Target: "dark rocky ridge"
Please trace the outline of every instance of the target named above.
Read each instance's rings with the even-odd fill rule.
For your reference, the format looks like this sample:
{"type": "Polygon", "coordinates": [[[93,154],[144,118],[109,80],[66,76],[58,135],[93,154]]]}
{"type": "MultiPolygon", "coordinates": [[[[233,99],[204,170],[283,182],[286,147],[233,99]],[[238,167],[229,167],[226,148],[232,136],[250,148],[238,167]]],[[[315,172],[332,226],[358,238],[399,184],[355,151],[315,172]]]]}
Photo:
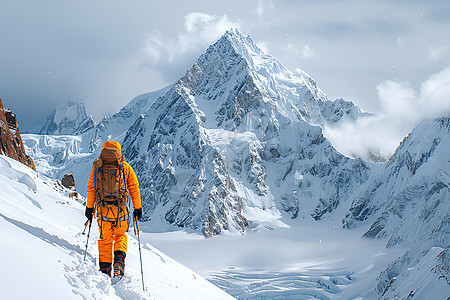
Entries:
{"type": "Polygon", "coordinates": [[[20,135],[18,124],[16,117],[10,110],[4,108],[0,98],[0,153],[16,160],[26,165],[34,170],[36,170],[34,163],[31,157],[27,156],[25,151],[22,139],[20,135]]]}

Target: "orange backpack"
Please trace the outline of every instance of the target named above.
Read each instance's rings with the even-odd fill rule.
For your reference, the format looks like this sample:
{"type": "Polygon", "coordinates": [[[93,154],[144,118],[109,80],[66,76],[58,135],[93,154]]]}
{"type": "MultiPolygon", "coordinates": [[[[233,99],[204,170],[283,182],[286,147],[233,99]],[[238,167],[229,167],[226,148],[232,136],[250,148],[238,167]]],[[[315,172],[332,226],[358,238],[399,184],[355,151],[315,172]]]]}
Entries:
{"type": "Polygon", "coordinates": [[[128,199],[128,193],[123,165],[124,157],[119,149],[106,147],[102,151],[100,157],[95,160],[93,164],[95,168],[94,175],[94,185],[96,193],[96,197],[97,205],[104,206],[120,206],[125,205],[128,199]]]}

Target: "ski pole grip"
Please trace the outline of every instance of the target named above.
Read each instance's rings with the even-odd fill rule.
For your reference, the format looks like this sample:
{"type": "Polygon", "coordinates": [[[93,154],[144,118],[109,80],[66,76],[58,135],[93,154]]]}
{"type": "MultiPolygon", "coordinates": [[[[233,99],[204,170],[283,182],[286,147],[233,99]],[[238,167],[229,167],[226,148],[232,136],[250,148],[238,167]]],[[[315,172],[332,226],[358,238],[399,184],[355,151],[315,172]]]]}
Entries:
{"type": "Polygon", "coordinates": [[[137,216],[134,216],[135,231],[136,230],[137,230],[137,234],[139,234],[139,222],[137,216]]]}

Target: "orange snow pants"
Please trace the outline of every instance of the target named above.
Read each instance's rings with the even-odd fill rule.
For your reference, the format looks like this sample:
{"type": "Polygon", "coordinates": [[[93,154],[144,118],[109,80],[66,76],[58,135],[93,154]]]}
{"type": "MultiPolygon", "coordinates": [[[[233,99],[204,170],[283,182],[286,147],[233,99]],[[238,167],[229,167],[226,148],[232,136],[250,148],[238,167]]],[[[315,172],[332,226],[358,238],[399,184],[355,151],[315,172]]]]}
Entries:
{"type": "Polygon", "coordinates": [[[126,253],[127,249],[127,238],[126,234],[129,224],[129,214],[126,206],[119,207],[115,206],[101,206],[97,208],[98,225],[100,234],[100,238],[98,241],[99,257],[99,261],[102,262],[112,263],[113,259],[113,251],[122,251],[126,253]]]}

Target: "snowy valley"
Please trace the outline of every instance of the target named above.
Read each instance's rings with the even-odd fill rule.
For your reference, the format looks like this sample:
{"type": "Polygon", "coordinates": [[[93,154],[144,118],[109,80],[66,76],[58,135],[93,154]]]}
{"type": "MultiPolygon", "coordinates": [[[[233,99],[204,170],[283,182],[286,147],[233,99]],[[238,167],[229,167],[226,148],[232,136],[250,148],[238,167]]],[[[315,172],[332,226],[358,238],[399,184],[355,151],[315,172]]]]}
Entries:
{"type": "MultiPolygon", "coordinates": [[[[387,162],[373,162],[346,157],[333,147],[323,132],[323,127],[356,120],[370,116],[352,103],[341,99],[330,101],[309,75],[301,71],[294,74],[236,30],[230,30],[206,51],[178,82],[158,91],[138,96],[117,113],[96,123],[86,112],[82,103],[71,103],[54,111],[37,134],[22,134],[27,154],[33,158],[38,174],[7,158],[2,157],[1,212],[2,238],[10,254],[33,243],[47,247],[36,255],[51,261],[53,281],[59,283],[61,296],[108,297],[128,299],[218,299],[231,297],[157,250],[152,245],[191,268],[238,299],[395,299],[444,299],[450,295],[449,275],[450,191],[450,116],[424,122],[413,130],[387,162]],[[80,235],[84,221],[82,204],[67,197],[67,190],[55,191],[56,181],[68,173],[75,174],[77,191],[84,195],[92,162],[99,154],[102,143],[110,138],[122,144],[125,157],[135,170],[140,181],[145,221],[142,225],[145,263],[149,284],[147,291],[140,291],[136,240],[131,243],[128,274],[121,287],[114,289],[96,270],[94,244],[90,249],[90,264],[81,263],[85,236],[80,235]]],[[[19,283],[18,273],[0,280],[13,287],[19,283]]],[[[35,267],[36,274],[25,274],[32,283],[41,268],[35,267]]]]}

